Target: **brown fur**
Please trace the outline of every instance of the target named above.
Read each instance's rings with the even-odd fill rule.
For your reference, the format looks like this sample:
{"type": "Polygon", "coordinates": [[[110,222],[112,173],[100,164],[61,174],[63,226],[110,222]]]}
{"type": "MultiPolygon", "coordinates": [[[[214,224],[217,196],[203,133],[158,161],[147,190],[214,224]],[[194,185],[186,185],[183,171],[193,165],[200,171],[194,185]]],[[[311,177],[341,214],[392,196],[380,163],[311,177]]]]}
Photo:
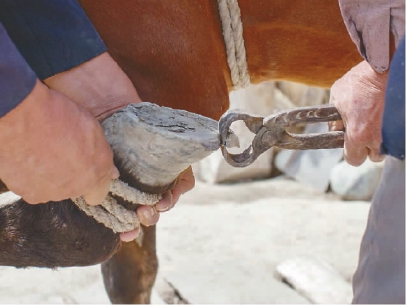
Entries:
{"type": "MultiPolygon", "coordinates": [[[[181,0],[173,1],[151,0],[79,0],[84,9],[109,48],[109,52],[131,79],[143,100],[174,108],[183,109],[217,119],[228,109],[228,95],[231,85],[216,0],[181,0]]],[[[149,303],[151,290],[157,271],[157,262],[155,250],[155,227],[146,229],[141,247],[135,242],[125,244],[115,253],[119,245],[118,236],[86,216],[68,201],[32,206],[20,202],[0,210],[0,264],[16,266],[43,266],[50,267],[91,265],[106,260],[102,266],[105,285],[111,300],[116,303],[149,303]]],[[[279,0],[265,1],[239,0],[242,17],[249,72],[253,83],[269,80],[290,80],[324,87],[328,87],[349,69],[361,60],[345,29],[336,0],[279,0]]]]}
{"type": "Polygon", "coordinates": [[[156,256],[155,237],[155,226],[153,227],[143,227],[143,233],[141,245],[136,242],[127,243],[123,243],[121,249],[114,255],[114,259],[111,259],[102,264],[102,270],[105,286],[110,298],[113,303],[128,303],[145,304],[150,302],[152,287],[154,283],[158,266],[158,261],[156,256]]]}

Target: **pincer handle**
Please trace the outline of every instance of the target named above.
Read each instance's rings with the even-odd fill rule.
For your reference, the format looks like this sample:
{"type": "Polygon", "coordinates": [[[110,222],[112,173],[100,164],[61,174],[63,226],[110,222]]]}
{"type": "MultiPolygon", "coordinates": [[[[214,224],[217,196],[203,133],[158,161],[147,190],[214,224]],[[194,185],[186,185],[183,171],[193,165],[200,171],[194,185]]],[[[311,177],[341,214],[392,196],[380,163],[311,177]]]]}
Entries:
{"type": "Polygon", "coordinates": [[[282,111],[264,118],[263,122],[263,126],[271,128],[276,126],[280,128],[284,128],[301,124],[308,124],[322,122],[329,122],[334,121],[341,120],[341,116],[337,109],[334,105],[328,104],[323,105],[303,107],[292,109],[282,111]]]}
{"type": "MultiPolygon", "coordinates": [[[[291,134],[285,131],[284,133],[277,143],[273,146],[284,149],[301,150],[310,150],[325,149],[342,148],[344,145],[344,137],[345,133],[342,131],[334,131],[321,133],[299,134],[291,134]]],[[[266,144],[266,137],[267,136],[263,137],[264,145],[268,145],[266,144]]]]}
{"type": "MultiPolygon", "coordinates": [[[[275,132],[265,132],[261,139],[263,145],[275,146],[284,149],[305,150],[342,148],[344,144],[344,131],[337,131],[320,133],[302,134],[291,134],[284,129],[278,136],[277,142],[275,139],[275,132]]],[[[275,127],[282,128],[302,124],[308,124],[341,120],[341,116],[335,106],[328,104],[327,105],[323,105],[298,108],[281,112],[277,114],[268,117],[264,119],[264,126],[271,130],[275,130],[275,127]]]]}

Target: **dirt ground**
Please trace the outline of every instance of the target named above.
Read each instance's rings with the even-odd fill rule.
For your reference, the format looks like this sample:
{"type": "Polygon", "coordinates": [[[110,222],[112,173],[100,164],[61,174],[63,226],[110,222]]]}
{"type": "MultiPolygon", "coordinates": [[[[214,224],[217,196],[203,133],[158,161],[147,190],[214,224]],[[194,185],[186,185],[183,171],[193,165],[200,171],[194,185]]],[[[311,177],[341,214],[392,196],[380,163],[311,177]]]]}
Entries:
{"type": "MultiPolygon", "coordinates": [[[[194,190],[184,195],[174,209],[162,215],[157,230],[157,244],[160,268],[152,302],[156,304],[168,302],[209,303],[310,303],[309,299],[280,280],[275,274],[276,267],[287,259],[305,255],[327,262],[349,283],[357,264],[359,244],[365,227],[369,203],[360,201],[345,202],[331,194],[321,194],[311,190],[297,182],[281,177],[272,179],[225,185],[210,185],[198,182],[194,190]]],[[[10,267],[0,267],[0,303],[109,303],[104,289],[99,266],[83,268],[68,268],[56,270],[33,268],[21,270],[10,267]]]]}

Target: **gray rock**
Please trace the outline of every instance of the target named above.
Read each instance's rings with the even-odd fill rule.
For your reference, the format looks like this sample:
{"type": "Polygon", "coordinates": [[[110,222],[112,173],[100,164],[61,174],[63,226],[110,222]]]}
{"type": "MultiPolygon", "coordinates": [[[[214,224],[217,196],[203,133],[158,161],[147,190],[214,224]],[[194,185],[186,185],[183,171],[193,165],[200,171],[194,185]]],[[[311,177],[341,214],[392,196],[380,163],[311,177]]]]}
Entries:
{"type": "Polygon", "coordinates": [[[374,193],[379,183],[382,173],[384,162],[373,162],[368,159],[360,166],[356,167],[349,165],[346,161],[342,161],[333,168],[330,179],[330,185],[333,192],[334,192],[346,200],[364,200],[368,201],[372,199],[374,193]]]}

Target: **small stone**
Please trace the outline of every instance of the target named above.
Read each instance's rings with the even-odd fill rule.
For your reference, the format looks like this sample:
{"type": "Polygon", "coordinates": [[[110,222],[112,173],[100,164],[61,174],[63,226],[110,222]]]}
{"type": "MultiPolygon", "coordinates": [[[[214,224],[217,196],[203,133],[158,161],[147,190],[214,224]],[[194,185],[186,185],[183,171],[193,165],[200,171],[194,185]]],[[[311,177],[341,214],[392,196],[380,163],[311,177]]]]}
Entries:
{"type": "Polygon", "coordinates": [[[384,162],[373,162],[368,159],[360,166],[356,167],[352,166],[345,161],[338,163],[332,170],[330,178],[330,184],[332,191],[339,195],[345,200],[364,200],[368,201],[372,199],[374,193],[379,183],[382,173],[384,162]]]}

